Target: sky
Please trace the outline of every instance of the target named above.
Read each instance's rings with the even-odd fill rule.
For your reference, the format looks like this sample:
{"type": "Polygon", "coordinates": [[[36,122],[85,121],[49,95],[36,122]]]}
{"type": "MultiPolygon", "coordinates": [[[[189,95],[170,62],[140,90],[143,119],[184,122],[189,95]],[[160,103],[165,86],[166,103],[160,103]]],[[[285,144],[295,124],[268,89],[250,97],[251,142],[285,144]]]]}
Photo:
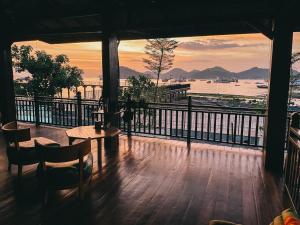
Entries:
{"type": "MultiPolygon", "coordinates": [[[[226,69],[235,72],[239,72],[254,67],[269,68],[270,63],[271,41],[261,34],[244,34],[242,35],[227,35],[175,38],[179,43],[175,51],[175,56],[173,68],[177,67],[189,71],[196,69],[201,70],[211,67],[220,66],[226,69]]],[[[60,54],[65,54],[69,57],[71,65],[76,66],[84,70],[83,78],[90,78],[97,77],[102,74],[101,55],[101,42],[76,43],[66,44],[49,44],[39,41],[31,41],[29,42],[19,42],[14,44],[21,45],[31,45],[36,50],[44,50],[48,53],[54,56],[60,54]]],[[[144,47],[147,40],[133,40],[129,41],[121,41],[119,48],[119,54],[120,66],[124,66],[129,67],[140,72],[146,71],[142,59],[146,57],[144,53],[144,47]]],[[[300,33],[294,33],[293,46],[293,51],[300,51],[300,33]]],[[[295,68],[300,70],[300,65],[297,65],[295,68]]],[[[17,77],[21,75],[15,74],[17,77]]]]}

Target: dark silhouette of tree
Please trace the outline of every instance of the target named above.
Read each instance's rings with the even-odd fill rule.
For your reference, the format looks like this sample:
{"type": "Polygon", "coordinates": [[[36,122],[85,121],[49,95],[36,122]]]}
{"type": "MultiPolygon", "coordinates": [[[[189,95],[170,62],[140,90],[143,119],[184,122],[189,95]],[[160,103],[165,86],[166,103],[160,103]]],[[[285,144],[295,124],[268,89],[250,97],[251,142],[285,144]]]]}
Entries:
{"type": "Polygon", "coordinates": [[[297,53],[293,53],[291,57],[291,63],[290,80],[289,94],[289,98],[288,102],[290,106],[291,102],[295,89],[297,89],[299,85],[297,83],[300,79],[300,73],[299,73],[294,70],[293,69],[293,65],[300,61],[300,52],[295,52],[297,53]]]}
{"type": "Polygon", "coordinates": [[[33,48],[30,46],[25,46],[23,45],[19,47],[13,44],[12,49],[12,57],[13,65],[17,73],[27,71],[32,75],[27,80],[26,92],[30,95],[36,93],[41,96],[48,96],[52,97],[56,94],[60,92],[63,88],[67,88],[71,89],[80,86],[82,83],[82,77],[83,71],[77,67],[73,67],[69,65],[69,60],[67,56],[62,54],[54,57],[44,51],[37,51],[33,52],[33,48]]]}
{"type": "Polygon", "coordinates": [[[175,56],[174,51],[177,46],[178,42],[174,40],[166,38],[161,38],[157,39],[151,39],[147,40],[147,43],[145,47],[145,52],[149,58],[145,59],[144,57],[143,62],[146,64],[145,67],[155,74],[157,79],[156,83],[155,98],[154,100],[156,101],[157,97],[158,84],[160,77],[161,72],[169,69],[172,68],[173,62],[175,56]]]}
{"type": "MultiPolygon", "coordinates": [[[[150,78],[144,75],[140,75],[138,76],[130,76],[127,80],[128,86],[121,91],[120,100],[123,101],[127,101],[128,97],[130,96],[133,101],[136,102],[143,102],[147,103],[152,102],[154,98],[154,94],[156,90],[156,87],[154,82],[152,82],[150,78]]],[[[159,94],[163,94],[165,91],[164,87],[160,87],[159,86],[158,91],[159,94]]]]}

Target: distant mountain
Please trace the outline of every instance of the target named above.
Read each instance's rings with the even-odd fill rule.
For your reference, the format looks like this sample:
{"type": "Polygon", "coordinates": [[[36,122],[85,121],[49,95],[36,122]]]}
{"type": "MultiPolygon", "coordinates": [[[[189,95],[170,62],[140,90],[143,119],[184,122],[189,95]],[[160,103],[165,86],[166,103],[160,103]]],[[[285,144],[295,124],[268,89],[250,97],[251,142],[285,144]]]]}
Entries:
{"type": "Polygon", "coordinates": [[[216,67],[206,69],[201,71],[198,70],[194,70],[190,72],[189,71],[188,78],[199,79],[215,79],[219,77],[220,78],[233,78],[237,76],[235,73],[229,71],[224,69],[224,68],[216,66],[216,67]]]}
{"type": "MultiPolygon", "coordinates": [[[[218,77],[222,79],[229,79],[233,78],[242,79],[258,79],[262,80],[269,79],[269,69],[263,68],[255,67],[239,72],[232,72],[218,66],[214,66],[216,67],[209,68],[202,70],[193,70],[189,72],[184,70],[180,68],[174,68],[169,71],[165,73],[161,74],[161,79],[170,79],[168,78],[177,79],[183,78],[190,79],[188,78],[199,79],[217,79],[218,77]]],[[[136,76],[140,74],[145,74],[152,78],[156,78],[155,74],[150,71],[146,71],[142,73],[129,68],[121,66],[120,69],[120,76],[123,80],[131,76],[136,76]]],[[[293,71],[293,73],[300,73],[297,71],[293,71]]]]}
{"type": "Polygon", "coordinates": [[[188,72],[180,68],[175,68],[161,75],[161,78],[164,79],[174,79],[187,78],[188,72]]]}
{"type": "Polygon", "coordinates": [[[247,70],[243,71],[242,71],[238,73],[238,79],[268,79],[269,77],[269,69],[263,68],[254,67],[247,70]]]}
{"type": "Polygon", "coordinates": [[[126,79],[131,76],[137,76],[144,73],[139,72],[127,67],[121,66],[120,67],[120,78],[122,79],[126,79]]]}

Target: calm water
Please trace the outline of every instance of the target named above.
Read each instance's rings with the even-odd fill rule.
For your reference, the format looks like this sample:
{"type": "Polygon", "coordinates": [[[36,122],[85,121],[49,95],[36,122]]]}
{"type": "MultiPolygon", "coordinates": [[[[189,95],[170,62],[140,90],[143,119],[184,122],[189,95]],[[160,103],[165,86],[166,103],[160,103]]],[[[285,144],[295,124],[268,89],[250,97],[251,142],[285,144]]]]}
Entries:
{"type": "MultiPolygon", "coordinates": [[[[212,81],[211,83],[207,83],[208,80],[198,80],[191,82],[185,82],[191,84],[191,88],[190,93],[203,93],[226,94],[238,95],[253,96],[259,96],[268,94],[268,89],[257,88],[257,82],[268,84],[263,80],[241,80],[237,83],[231,82],[233,83],[216,83],[212,81]]],[[[84,80],[85,83],[92,84],[100,84],[100,81],[96,78],[92,79],[90,78],[84,80]]],[[[120,79],[120,85],[123,86],[127,85],[126,79],[120,79]]],[[[96,89],[96,96],[102,92],[98,86],[96,89]]],[[[160,84],[163,85],[173,84],[175,83],[168,82],[162,83],[160,80],[160,84]]],[[[92,88],[88,86],[87,91],[90,96],[92,88]]],[[[66,97],[67,92],[64,90],[64,97],[66,97]]],[[[79,88],[79,92],[80,90],[83,94],[83,88],[79,88]]]]}

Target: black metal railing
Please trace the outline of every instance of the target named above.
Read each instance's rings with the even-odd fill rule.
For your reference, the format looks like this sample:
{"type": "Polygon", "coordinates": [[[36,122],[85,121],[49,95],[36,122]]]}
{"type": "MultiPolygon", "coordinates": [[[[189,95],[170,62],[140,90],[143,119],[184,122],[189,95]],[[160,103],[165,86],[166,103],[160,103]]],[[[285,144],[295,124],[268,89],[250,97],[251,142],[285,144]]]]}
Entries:
{"type": "Polygon", "coordinates": [[[121,123],[122,130],[130,130],[130,133],[160,136],[166,136],[172,138],[186,139],[188,143],[192,140],[201,140],[250,146],[261,147],[263,146],[263,130],[265,118],[264,110],[258,109],[249,109],[237,108],[202,106],[192,105],[190,100],[188,104],[152,103],[146,104],[137,104],[133,109],[133,118],[130,124],[121,123]]]}
{"type": "MultiPolygon", "coordinates": [[[[263,147],[263,130],[265,117],[264,110],[258,109],[234,108],[225,107],[201,106],[193,105],[190,97],[187,104],[161,103],[134,104],[129,107],[132,115],[132,120],[125,122],[121,117],[119,123],[121,129],[129,133],[158,136],[163,136],[171,138],[186,139],[188,143],[192,140],[201,140],[250,146],[259,147],[263,147]]],[[[28,97],[16,96],[17,119],[20,121],[68,127],[73,127],[83,125],[93,125],[96,119],[91,113],[98,109],[98,101],[82,99],[78,94],[77,97],[72,99],[66,98],[28,97]]],[[[126,106],[127,102],[122,102],[121,105],[126,106]]]]}
{"type": "Polygon", "coordinates": [[[285,156],[285,164],[284,168],[285,182],[287,190],[293,203],[295,208],[299,211],[300,209],[300,153],[300,128],[299,124],[300,120],[300,117],[298,113],[293,113],[292,117],[291,115],[291,120],[289,132],[287,146],[287,153],[285,156]]]}
{"type": "Polygon", "coordinates": [[[33,98],[31,97],[27,97],[17,96],[16,100],[17,120],[25,122],[30,122],[38,124],[36,125],[43,124],[54,125],[58,126],[69,127],[73,127],[83,125],[89,125],[94,124],[95,118],[91,116],[93,111],[95,111],[98,107],[98,101],[94,100],[83,100],[80,95],[77,95],[77,98],[57,98],[37,97],[33,98]]]}

